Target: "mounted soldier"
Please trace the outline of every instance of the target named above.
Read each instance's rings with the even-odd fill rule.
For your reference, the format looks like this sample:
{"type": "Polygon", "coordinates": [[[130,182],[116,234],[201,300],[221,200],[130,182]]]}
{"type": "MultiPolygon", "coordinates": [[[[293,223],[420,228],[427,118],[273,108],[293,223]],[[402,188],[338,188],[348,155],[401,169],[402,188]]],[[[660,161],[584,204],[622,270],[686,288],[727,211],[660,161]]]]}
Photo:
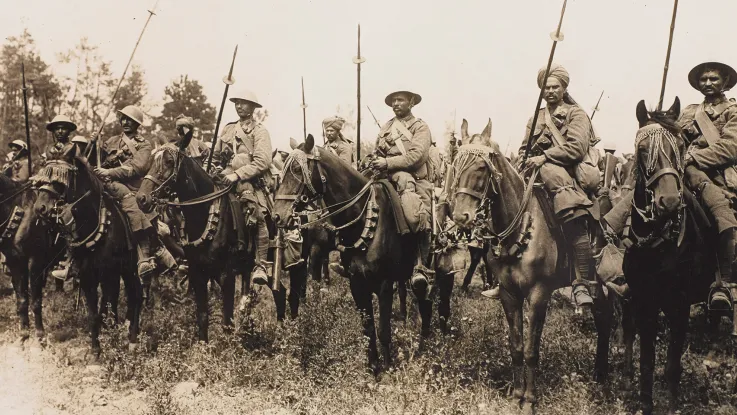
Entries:
{"type": "Polygon", "coordinates": [[[245,252],[246,240],[246,226],[256,226],[256,253],[255,264],[251,277],[251,284],[265,285],[268,283],[267,256],[269,245],[269,236],[266,219],[272,207],[267,188],[271,173],[269,167],[272,161],[272,150],[270,137],[266,128],[253,118],[255,109],[263,107],[252,92],[245,90],[229,99],[234,103],[239,120],[226,125],[217,141],[213,155],[215,163],[218,163],[225,184],[236,183],[235,189],[237,196],[231,199],[235,212],[245,211],[245,215],[235,215],[238,232],[238,252],[245,252]]]}
{"type": "Polygon", "coordinates": [[[388,121],[380,130],[370,167],[374,170],[387,173],[389,179],[395,186],[399,194],[403,209],[413,232],[420,234],[416,265],[411,280],[412,287],[418,291],[426,290],[429,286],[432,273],[429,266],[432,231],[430,210],[433,187],[429,173],[429,151],[432,140],[430,129],[426,123],[412,114],[412,108],[421,102],[421,95],[401,89],[386,96],[385,104],[393,109],[395,117],[388,121]]]}
{"type": "Polygon", "coordinates": [[[345,123],[344,119],[338,116],[335,116],[324,119],[322,123],[325,137],[327,140],[327,147],[330,151],[341,159],[352,165],[354,161],[352,142],[344,136],[341,131],[345,123]]]}
{"type": "Polygon", "coordinates": [[[71,133],[77,130],[77,126],[67,115],[56,115],[52,121],[47,124],[46,129],[51,132],[54,140],[53,144],[47,146],[42,156],[45,162],[52,160],[56,160],[62,157],[73,145],[70,141],[69,137],[71,133]]]}
{"type": "MultiPolygon", "coordinates": [[[[570,77],[566,69],[559,65],[555,64],[551,67],[548,79],[544,80],[545,69],[540,70],[537,78],[538,86],[545,89],[544,96],[547,106],[541,109],[537,124],[534,128],[531,156],[525,163],[525,168],[539,168],[541,179],[553,202],[553,209],[563,228],[565,239],[570,246],[575,264],[576,277],[573,283],[573,297],[578,306],[589,306],[594,303],[589,290],[590,281],[595,279],[593,256],[589,234],[589,226],[593,204],[586,195],[595,192],[599,185],[600,179],[599,172],[595,165],[590,164],[588,153],[595,139],[591,123],[589,117],[567,92],[570,77]]],[[[532,123],[532,118],[527,125],[527,131],[520,150],[520,155],[524,155],[532,123]]]]}
{"type": "Polygon", "coordinates": [[[685,184],[697,196],[704,207],[709,213],[719,233],[717,256],[721,284],[715,284],[709,303],[711,308],[732,309],[737,298],[737,280],[734,275],[737,270],[735,255],[737,232],[737,219],[732,205],[737,197],[737,103],[727,99],[725,93],[737,84],[737,72],[730,66],[717,62],[708,62],[697,65],[688,73],[689,84],[704,95],[704,101],[700,104],[689,105],[684,109],[679,122],[689,143],[689,147],[685,159],[685,184]]]}
{"type": "MultiPolygon", "coordinates": [[[[177,145],[187,134],[191,134],[195,131],[194,118],[181,114],[176,117],[175,123],[176,135],[172,136],[168,142],[177,145]]],[[[201,139],[192,138],[185,150],[186,155],[194,158],[200,161],[200,164],[204,164],[204,161],[208,158],[209,152],[208,146],[201,139]]]]}
{"type": "Polygon", "coordinates": [[[9,145],[12,156],[7,164],[3,168],[3,172],[14,181],[19,182],[26,182],[29,178],[29,170],[27,161],[28,153],[28,149],[26,143],[21,140],[14,140],[9,145]]]}

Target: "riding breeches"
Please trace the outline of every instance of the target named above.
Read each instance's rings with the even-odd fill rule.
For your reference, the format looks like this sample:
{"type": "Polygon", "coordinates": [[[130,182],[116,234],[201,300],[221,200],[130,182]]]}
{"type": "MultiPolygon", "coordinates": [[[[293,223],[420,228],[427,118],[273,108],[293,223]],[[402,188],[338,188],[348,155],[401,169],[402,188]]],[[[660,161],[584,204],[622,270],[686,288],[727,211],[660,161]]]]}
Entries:
{"type": "Polygon", "coordinates": [[[719,233],[723,232],[730,229],[737,229],[737,217],[735,217],[735,211],[732,207],[728,191],[723,189],[722,185],[718,182],[720,177],[714,180],[705,172],[690,164],[685,171],[685,180],[686,186],[698,196],[704,208],[708,211],[716,225],[719,233]]]}
{"type": "Polygon", "coordinates": [[[128,217],[132,233],[133,232],[144,231],[150,229],[152,226],[150,222],[138,205],[135,195],[135,193],[122,183],[116,182],[109,182],[105,184],[105,189],[110,196],[119,201],[122,209],[128,217]]]}
{"type": "Polygon", "coordinates": [[[593,206],[593,202],[588,199],[581,188],[566,168],[546,161],[540,168],[540,176],[544,186],[550,195],[553,201],[553,208],[557,217],[561,222],[565,222],[575,217],[582,210],[586,210],[593,206]]]}
{"type": "Polygon", "coordinates": [[[398,193],[401,201],[403,210],[412,231],[421,231],[431,229],[431,216],[430,212],[432,204],[431,200],[433,189],[433,184],[427,180],[414,178],[410,173],[399,171],[391,174],[390,181],[395,184],[398,193]],[[411,194],[419,195],[419,203],[411,194]]]}

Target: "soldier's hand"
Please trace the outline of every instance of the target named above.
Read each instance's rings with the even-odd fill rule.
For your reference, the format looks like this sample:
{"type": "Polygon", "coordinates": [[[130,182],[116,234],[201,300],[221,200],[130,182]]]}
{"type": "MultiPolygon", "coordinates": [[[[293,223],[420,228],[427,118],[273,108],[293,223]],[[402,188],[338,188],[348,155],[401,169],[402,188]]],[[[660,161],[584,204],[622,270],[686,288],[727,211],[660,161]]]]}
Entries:
{"type": "Polygon", "coordinates": [[[530,168],[538,168],[542,166],[547,160],[545,156],[541,155],[542,156],[536,156],[528,158],[525,163],[525,167],[529,169],[530,168]]]}
{"type": "Polygon", "coordinates": [[[375,170],[382,171],[387,170],[388,166],[388,164],[386,158],[382,158],[378,157],[374,159],[370,162],[370,167],[375,170]]]}
{"type": "Polygon", "coordinates": [[[96,175],[102,179],[104,179],[109,178],[110,174],[110,170],[109,169],[101,168],[95,168],[94,171],[96,175]]]}
{"type": "Polygon", "coordinates": [[[684,159],[684,167],[685,167],[691,164],[695,164],[695,161],[693,156],[692,153],[687,153],[684,159]]]}
{"type": "Polygon", "coordinates": [[[230,173],[232,174],[228,174],[223,177],[223,183],[227,185],[237,182],[239,179],[239,177],[234,173],[230,173]]]}

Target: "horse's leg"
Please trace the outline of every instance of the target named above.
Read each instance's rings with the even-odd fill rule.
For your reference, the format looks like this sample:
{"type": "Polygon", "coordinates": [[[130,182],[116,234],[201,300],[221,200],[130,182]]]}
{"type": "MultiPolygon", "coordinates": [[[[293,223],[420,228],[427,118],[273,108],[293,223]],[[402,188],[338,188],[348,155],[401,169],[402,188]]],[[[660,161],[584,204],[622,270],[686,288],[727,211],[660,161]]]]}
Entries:
{"type": "Polygon", "coordinates": [[[609,351],[611,332],[613,318],[614,296],[612,292],[607,298],[604,294],[602,286],[599,284],[595,287],[598,292],[594,306],[594,318],[597,334],[597,347],[595,361],[593,378],[595,382],[602,383],[607,381],[609,373],[609,351]]]}
{"type": "Polygon", "coordinates": [[[55,292],[59,293],[63,293],[64,291],[64,281],[60,279],[54,278],[55,282],[55,292]]]}
{"type": "Polygon", "coordinates": [[[369,366],[373,371],[376,376],[379,372],[379,368],[377,343],[374,316],[372,300],[372,293],[368,285],[363,278],[352,278],[350,281],[351,292],[357,307],[361,315],[364,328],[364,335],[369,339],[368,346],[368,362],[369,366]]]}
{"type": "Polygon", "coordinates": [[[101,324],[98,308],[98,293],[97,289],[98,285],[98,280],[97,275],[93,275],[94,271],[87,271],[85,276],[81,282],[83,293],[84,291],[88,314],[88,328],[90,335],[91,348],[95,356],[99,356],[101,349],[99,339],[100,324],[101,324]]]}
{"type": "Polygon", "coordinates": [[[450,314],[451,314],[450,303],[454,282],[454,274],[448,274],[437,272],[436,275],[436,284],[438,285],[439,295],[438,313],[440,330],[444,333],[448,333],[450,314]]]}
{"type": "Polygon", "coordinates": [[[636,309],[637,317],[636,321],[638,331],[640,335],[640,398],[643,415],[648,415],[653,413],[653,383],[655,364],[655,345],[658,325],[657,322],[658,310],[655,305],[647,304],[652,300],[645,298],[636,300],[638,304],[636,309]]]}
{"type": "Polygon", "coordinates": [[[138,343],[138,336],[140,332],[140,320],[143,298],[143,289],[142,284],[137,274],[133,269],[135,262],[132,257],[122,267],[121,272],[126,292],[127,300],[127,306],[126,317],[129,322],[129,348],[133,348],[136,346],[130,346],[138,343]]]}
{"type": "Polygon", "coordinates": [[[690,311],[687,299],[683,298],[679,301],[673,301],[664,311],[670,328],[670,332],[665,371],[665,375],[668,387],[669,395],[669,414],[675,414],[678,406],[679,392],[679,387],[682,371],[683,371],[681,361],[685,343],[690,311]]]}
{"type": "MultiPolygon", "coordinates": [[[[430,296],[425,290],[417,291],[413,287],[413,292],[418,302],[418,307],[421,319],[421,337],[428,337],[431,333],[432,305],[432,300],[430,296]]],[[[406,284],[404,281],[402,284],[406,284]]]]}
{"type": "Polygon", "coordinates": [[[507,290],[504,286],[500,286],[500,297],[507,320],[509,331],[509,345],[513,368],[513,398],[517,400],[521,401],[524,396],[525,391],[524,358],[523,329],[523,299],[519,293],[513,293],[507,290]]]}
{"type": "MultiPolygon", "coordinates": [[[[285,318],[286,314],[286,309],[287,297],[286,288],[280,283],[276,290],[272,289],[273,298],[275,303],[277,322],[283,322],[285,318]]],[[[273,279],[270,278],[268,282],[273,283],[273,279]]]]}
{"type": "Polygon", "coordinates": [[[196,317],[198,328],[198,341],[208,342],[208,329],[209,323],[208,300],[208,279],[200,270],[196,270],[195,267],[190,267],[190,282],[193,286],[195,295],[196,311],[196,317]]]}
{"type": "Polygon", "coordinates": [[[27,338],[30,324],[29,317],[29,279],[28,270],[23,267],[10,267],[12,274],[12,281],[16,299],[16,310],[20,323],[23,338],[27,338]],[[18,272],[18,268],[23,271],[18,272]]]}
{"type": "Polygon", "coordinates": [[[627,300],[622,302],[622,323],[624,347],[624,360],[623,365],[624,385],[626,390],[631,389],[634,374],[633,357],[633,349],[636,334],[636,330],[633,312],[633,305],[631,301],[627,300]]]}
{"type": "Polygon", "coordinates": [[[297,266],[293,267],[288,271],[290,280],[290,290],[288,299],[290,310],[290,317],[293,319],[297,318],[300,301],[304,299],[303,294],[305,291],[307,269],[306,262],[297,266]]]}
{"type": "Polygon", "coordinates": [[[469,252],[471,261],[468,269],[463,281],[462,288],[464,291],[468,291],[468,287],[472,281],[472,278],[479,263],[481,259],[484,255],[484,250],[477,248],[469,248],[469,252]]]}
{"type": "Polygon", "coordinates": [[[391,352],[391,319],[393,300],[393,282],[387,280],[382,281],[378,295],[379,305],[379,339],[385,367],[388,368],[391,366],[392,357],[391,352]]]}
{"type": "Polygon", "coordinates": [[[234,270],[229,267],[225,274],[225,279],[222,286],[223,316],[222,323],[225,331],[231,331],[234,323],[233,322],[234,310],[235,294],[236,274],[234,270]]]}
{"type": "Polygon", "coordinates": [[[406,282],[397,282],[397,289],[399,298],[400,308],[399,312],[401,321],[406,323],[407,313],[407,287],[406,282]]]}
{"type": "Polygon", "coordinates": [[[542,284],[537,284],[531,291],[529,296],[530,310],[528,331],[525,341],[524,352],[526,388],[524,396],[523,407],[525,413],[534,413],[535,406],[537,402],[536,380],[538,376],[539,366],[539,354],[543,328],[545,322],[548,304],[550,298],[551,292],[547,287],[542,284]]]}

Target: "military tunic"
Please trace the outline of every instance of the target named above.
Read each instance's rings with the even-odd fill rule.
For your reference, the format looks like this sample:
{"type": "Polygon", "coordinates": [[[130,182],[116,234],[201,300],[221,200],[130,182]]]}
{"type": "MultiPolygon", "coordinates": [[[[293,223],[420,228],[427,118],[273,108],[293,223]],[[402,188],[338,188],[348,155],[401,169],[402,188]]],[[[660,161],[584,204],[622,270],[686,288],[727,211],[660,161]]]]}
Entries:
{"type": "MultiPolygon", "coordinates": [[[[583,210],[590,208],[593,204],[575,179],[575,170],[578,164],[583,161],[589,150],[592,134],[591,124],[587,115],[579,106],[562,103],[551,114],[552,121],[558,129],[565,140],[562,145],[557,145],[553,134],[545,123],[546,108],[541,108],[533,135],[534,143],[531,148],[530,156],[545,155],[547,160],[540,169],[540,176],[546,189],[553,199],[554,210],[559,219],[565,221],[581,215],[583,210]]],[[[519,156],[524,156],[532,123],[532,117],[527,123],[525,135],[519,151],[519,156]]]]}
{"type": "Polygon", "coordinates": [[[341,159],[345,161],[350,164],[352,164],[354,160],[353,155],[353,149],[351,144],[345,140],[340,138],[336,138],[336,139],[328,143],[327,146],[330,151],[341,159]]]}
{"type": "Polygon", "coordinates": [[[151,154],[153,147],[150,142],[138,134],[128,140],[135,148],[129,148],[123,134],[112,137],[104,142],[101,147],[105,158],[102,162],[104,167],[108,169],[110,181],[105,184],[105,189],[112,197],[121,202],[121,206],[128,216],[130,221],[132,232],[149,229],[151,224],[139,207],[134,194],[139,188],[152,163],[151,154]]]}

